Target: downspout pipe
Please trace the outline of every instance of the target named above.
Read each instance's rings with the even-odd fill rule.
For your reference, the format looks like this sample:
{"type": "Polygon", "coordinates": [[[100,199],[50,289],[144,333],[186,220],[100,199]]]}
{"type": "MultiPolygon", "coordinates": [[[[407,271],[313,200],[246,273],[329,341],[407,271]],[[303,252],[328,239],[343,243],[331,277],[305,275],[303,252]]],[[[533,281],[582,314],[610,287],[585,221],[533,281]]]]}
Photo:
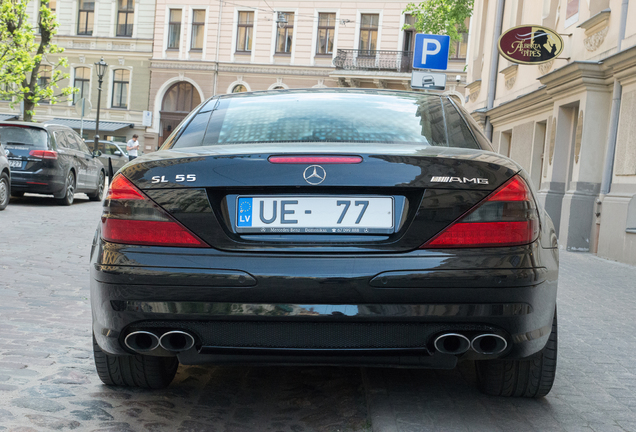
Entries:
{"type": "Polygon", "coordinates": [[[215,70],[214,77],[213,96],[217,95],[218,72],[219,68],[219,59],[220,37],[220,32],[221,28],[222,16],[223,5],[224,1],[219,1],[219,12],[217,26],[216,46],[215,51],[215,70]]]}
{"type": "MultiPolygon", "coordinates": [[[[487,99],[487,110],[489,111],[493,108],[496,95],[496,90],[498,71],[499,58],[498,45],[498,41],[502,31],[504,9],[505,7],[505,0],[498,0],[496,13],[495,26],[493,36],[492,50],[487,99]]],[[[490,116],[487,116],[485,124],[485,133],[488,139],[492,141],[493,128],[490,120],[490,116]]]]}
{"type": "MultiPolygon", "coordinates": [[[[608,195],[611,189],[617,140],[617,135],[619,123],[622,92],[622,86],[616,77],[614,81],[612,102],[608,136],[606,150],[602,180],[601,185],[601,195],[608,195]]],[[[622,42],[625,37],[629,0],[623,0],[621,7],[620,25],[619,30],[617,46],[617,54],[621,52],[622,48],[622,42]]]]}

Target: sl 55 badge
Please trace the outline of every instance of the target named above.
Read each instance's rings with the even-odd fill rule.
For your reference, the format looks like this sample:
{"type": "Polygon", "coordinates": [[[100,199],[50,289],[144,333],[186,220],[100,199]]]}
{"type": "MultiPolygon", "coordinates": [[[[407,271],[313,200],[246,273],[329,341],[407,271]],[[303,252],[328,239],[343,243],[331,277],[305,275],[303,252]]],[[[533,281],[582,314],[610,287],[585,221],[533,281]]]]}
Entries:
{"type": "MultiPolygon", "coordinates": [[[[173,181],[178,183],[183,182],[192,182],[196,181],[196,174],[190,174],[182,175],[184,174],[179,174],[175,176],[173,181]]],[[[153,176],[151,179],[151,183],[155,184],[160,183],[167,183],[171,181],[166,178],[166,176],[153,176]]]]}

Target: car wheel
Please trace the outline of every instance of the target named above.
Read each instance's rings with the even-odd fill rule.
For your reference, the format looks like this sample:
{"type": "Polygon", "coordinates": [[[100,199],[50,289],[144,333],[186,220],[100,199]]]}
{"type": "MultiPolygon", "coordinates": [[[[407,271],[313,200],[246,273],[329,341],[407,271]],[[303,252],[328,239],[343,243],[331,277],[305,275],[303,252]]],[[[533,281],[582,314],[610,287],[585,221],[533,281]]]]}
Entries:
{"type": "Polygon", "coordinates": [[[16,198],[20,198],[24,196],[25,192],[12,191],[11,194],[11,196],[16,198]]]}
{"type": "Polygon", "coordinates": [[[136,387],[150,389],[159,389],[167,387],[175,377],[179,363],[176,357],[157,357],[142,355],[135,355],[115,356],[104,353],[96,342],[93,335],[93,348],[95,365],[99,377],[104,384],[111,386],[136,387]]]}
{"type": "Polygon", "coordinates": [[[557,361],[557,315],[555,310],[552,326],[552,330],[547,343],[543,350],[531,358],[520,360],[491,360],[475,362],[479,389],[485,394],[497,396],[537,398],[546,396],[550,391],[554,383],[557,361]]]}
{"type": "Polygon", "coordinates": [[[0,210],[4,210],[8,204],[10,199],[11,192],[10,191],[10,182],[9,178],[7,174],[3,172],[0,176],[0,210]]]}
{"type": "Polygon", "coordinates": [[[74,200],[75,182],[75,176],[73,171],[69,171],[66,182],[65,187],[65,195],[61,198],[58,199],[58,203],[62,205],[68,206],[72,205],[74,200]]]}
{"type": "Polygon", "coordinates": [[[105,182],[105,175],[103,171],[100,171],[100,172],[97,189],[95,193],[93,194],[87,194],[90,201],[101,201],[103,197],[104,188],[105,182]]]}

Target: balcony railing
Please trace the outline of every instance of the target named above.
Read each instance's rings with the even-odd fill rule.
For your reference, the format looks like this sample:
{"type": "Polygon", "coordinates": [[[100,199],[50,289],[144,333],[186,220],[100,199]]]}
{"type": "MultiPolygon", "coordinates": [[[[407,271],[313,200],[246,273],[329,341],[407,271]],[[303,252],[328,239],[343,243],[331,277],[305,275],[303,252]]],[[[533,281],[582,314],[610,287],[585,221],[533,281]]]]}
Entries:
{"type": "Polygon", "coordinates": [[[337,70],[379,71],[384,71],[410,73],[412,71],[413,51],[366,50],[344,49],[339,49],[336,57],[334,58],[333,63],[337,70]]]}

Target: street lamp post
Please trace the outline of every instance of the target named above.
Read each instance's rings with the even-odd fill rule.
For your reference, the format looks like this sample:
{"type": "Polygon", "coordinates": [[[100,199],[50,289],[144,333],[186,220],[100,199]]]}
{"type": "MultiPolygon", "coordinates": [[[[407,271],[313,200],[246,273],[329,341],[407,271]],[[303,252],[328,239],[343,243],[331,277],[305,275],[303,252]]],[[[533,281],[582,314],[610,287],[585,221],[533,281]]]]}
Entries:
{"type": "Polygon", "coordinates": [[[108,65],[102,57],[99,62],[95,62],[98,80],[98,96],[97,105],[96,122],[94,142],[94,152],[98,150],[99,138],[99,126],[100,108],[102,85],[103,81],[103,77],[106,71],[108,65]]]}

